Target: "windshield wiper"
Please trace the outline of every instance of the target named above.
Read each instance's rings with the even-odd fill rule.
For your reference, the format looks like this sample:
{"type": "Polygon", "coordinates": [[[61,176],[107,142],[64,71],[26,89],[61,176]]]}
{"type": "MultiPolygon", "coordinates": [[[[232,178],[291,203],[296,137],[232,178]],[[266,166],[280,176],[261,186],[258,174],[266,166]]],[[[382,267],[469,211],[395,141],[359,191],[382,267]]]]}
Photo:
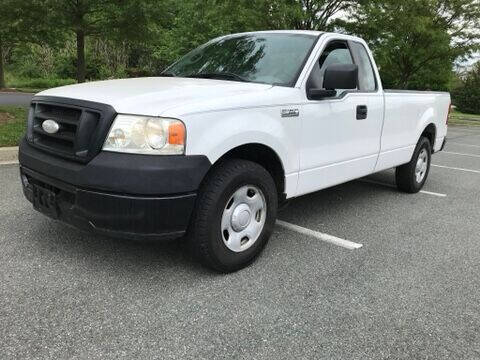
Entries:
{"type": "Polygon", "coordinates": [[[163,77],[176,77],[176,75],[172,73],[161,73],[160,76],[163,77]]]}
{"type": "Polygon", "coordinates": [[[200,78],[213,79],[228,80],[232,80],[244,82],[249,82],[249,80],[238,75],[233,73],[226,72],[223,72],[219,73],[205,73],[191,74],[184,77],[193,78],[200,78]]]}

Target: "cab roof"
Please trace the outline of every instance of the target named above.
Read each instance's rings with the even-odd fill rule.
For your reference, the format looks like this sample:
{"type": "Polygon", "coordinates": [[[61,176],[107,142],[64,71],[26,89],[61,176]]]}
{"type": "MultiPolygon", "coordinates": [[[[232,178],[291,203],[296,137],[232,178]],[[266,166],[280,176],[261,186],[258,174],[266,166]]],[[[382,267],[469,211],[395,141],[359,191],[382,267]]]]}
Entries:
{"type": "Polygon", "coordinates": [[[256,31],[239,33],[229,34],[219,38],[226,37],[232,37],[241,35],[256,34],[288,34],[309,35],[317,37],[323,35],[330,35],[330,36],[334,35],[346,40],[352,40],[359,41],[357,40],[364,41],[360,38],[355,36],[338,33],[330,32],[325,32],[309,30],[268,30],[264,31],[256,31]]]}

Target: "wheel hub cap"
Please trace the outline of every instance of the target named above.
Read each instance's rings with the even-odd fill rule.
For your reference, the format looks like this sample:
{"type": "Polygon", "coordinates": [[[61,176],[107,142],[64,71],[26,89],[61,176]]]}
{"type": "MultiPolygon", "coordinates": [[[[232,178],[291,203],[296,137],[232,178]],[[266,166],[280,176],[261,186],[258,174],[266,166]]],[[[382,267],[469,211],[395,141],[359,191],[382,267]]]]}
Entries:
{"type": "Polygon", "coordinates": [[[416,181],[417,183],[421,183],[425,177],[428,169],[428,154],[426,149],[422,149],[422,150],[419,155],[416,166],[415,171],[415,175],[416,181]]]}
{"type": "Polygon", "coordinates": [[[227,248],[235,252],[243,252],[252,246],[260,236],[263,230],[265,224],[267,207],[265,197],[262,192],[258,187],[251,185],[247,185],[236,190],[227,203],[222,215],[221,228],[223,241],[227,248]]]}
{"type": "Polygon", "coordinates": [[[240,204],[235,208],[233,212],[231,221],[232,227],[236,232],[242,231],[244,229],[248,226],[251,220],[251,212],[250,207],[246,204],[240,204]]]}

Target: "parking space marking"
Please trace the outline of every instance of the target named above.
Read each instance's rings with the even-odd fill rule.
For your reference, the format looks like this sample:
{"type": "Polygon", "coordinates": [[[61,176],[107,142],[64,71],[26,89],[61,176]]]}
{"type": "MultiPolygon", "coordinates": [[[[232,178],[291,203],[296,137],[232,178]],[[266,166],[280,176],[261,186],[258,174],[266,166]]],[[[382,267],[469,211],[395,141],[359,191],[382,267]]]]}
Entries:
{"type": "Polygon", "coordinates": [[[17,161],[2,161],[1,163],[0,161],[0,166],[3,165],[10,165],[19,164],[19,162],[17,161]]]}
{"type": "MultiPolygon", "coordinates": [[[[362,179],[358,181],[372,184],[380,185],[392,188],[396,188],[396,186],[391,184],[381,182],[367,179],[362,179]]],[[[420,193],[434,196],[439,197],[447,197],[447,195],[445,194],[421,190],[420,193]]]]}
{"type": "Polygon", "coordinates": [[[480,170],[467,169],[463,168],[451,167],[447,166],[437,165],[432,164],[431,166],[435,167],[448,169],[461,171],[468,172],[476,173],[480,174],[480,170]]]}
{"type": "Polygon", "coordinates": [[[306,228],[286,222],[277,219],[277,224],[285,229],[309,236],[328,243],[351,250],[361,249],[364,245],[357,243],[330,235],[322,233],[306,228]]]}
{"type": "Polygon", "coordinates": [[[447,197],[447,195],[446,194],[438,193],[437,193],[423,190],[419,191],[424,194],[440,197],[447,197]]]}
{"type": "Polygon", "coordinates": [[[442,153],[450,154],[455,155],[463,156],[474,157],[480,158],[480,155],[472,154],[461,153],[445,151],[442,151],[442,153]]]}

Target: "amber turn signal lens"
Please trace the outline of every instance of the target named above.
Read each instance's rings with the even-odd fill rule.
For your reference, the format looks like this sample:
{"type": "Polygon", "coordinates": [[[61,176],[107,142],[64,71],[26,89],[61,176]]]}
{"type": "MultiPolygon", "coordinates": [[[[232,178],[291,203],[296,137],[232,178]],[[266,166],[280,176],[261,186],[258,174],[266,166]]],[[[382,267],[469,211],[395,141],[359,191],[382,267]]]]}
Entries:
{"type": "Polygon", "coordinates": [[[185,143],[185,128],[184,124],[179,122],[175,122],[170,124],[168,134],[169,134],[168,139],[168,143],[172,145],[184,145],[185,143]]]}

